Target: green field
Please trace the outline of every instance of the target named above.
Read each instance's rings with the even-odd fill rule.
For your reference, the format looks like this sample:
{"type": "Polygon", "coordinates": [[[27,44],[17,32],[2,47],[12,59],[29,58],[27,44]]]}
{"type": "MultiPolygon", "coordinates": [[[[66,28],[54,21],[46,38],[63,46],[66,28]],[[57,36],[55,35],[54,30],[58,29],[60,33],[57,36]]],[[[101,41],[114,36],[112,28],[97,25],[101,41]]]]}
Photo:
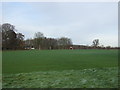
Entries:
{"type": "Polygon", "coordinates": [[[12,87],[37,87],[42,88],[51,87],[55,88],[68,87],[74,88],[78,87],[82,88],[93,87],[117,87],[117,80],[118,80],[117,76],[118,56],[118,50],[97,50],[90,49],[92,50],[36,50],[16,51],[3,51],[2,55],[3,75],[3,87],[7,87],[11,88],[12,87]]]}

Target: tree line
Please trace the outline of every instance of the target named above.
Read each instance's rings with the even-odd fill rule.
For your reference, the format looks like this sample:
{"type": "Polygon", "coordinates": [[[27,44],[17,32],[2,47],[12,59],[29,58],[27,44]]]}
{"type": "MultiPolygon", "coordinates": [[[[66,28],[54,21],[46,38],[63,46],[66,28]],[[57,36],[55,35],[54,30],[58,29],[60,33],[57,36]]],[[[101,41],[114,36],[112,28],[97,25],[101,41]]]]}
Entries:
{"type": "Polygon", "coordinates": [[[0,27],[0,32],[2,35],[2,50],[10,50],[25,49],[33,49],[31,48],[40,49],[64,49],[70,46],[71,44],[72,46],[72,40],[69,38],[65,37],[57,38],[58,39],[52,38],[48,38],[43,35],[43,33],[39,32],[35,33],[34,37],[33,39],[29,39],[25,40],[24,39],[25,36],[21,33],[17,32],[17,29],[16,31],[15,26],[8,23],[4,23],[6,24],[2,24],[0,27]]]}
{"type": "Polygon", "coordinates": [[[102,44],[100,47],[99,43],[99,39],[97,39],[93,40],[92,44],[93,43],[91,46],[81,45],[73,45],[72,41],[71,39],[66,37],[56,38],[51,38],[45,37],[43,33],[39,32],[38,32],[34,34],[34,38],[30,39],[32,38],[30,38],[26,40],[24,40],[25,36],[21,33],[18,32],[15,28],[15,26],[8,23],[3,23],[5,24],[0,25],[0,42],[1,40],[0,45],[2,50],[17,50],[21,49],[19,50],[24,49],[42,49],[40,50],[46,49],[50,49],[48,50],[55,49],[96,49],[94,48],[103,49],[116,49],[119,47],[114,47],[108,46],[104,47],[102,44]]]}
{"type": "Polygon", "coordinates": [[[35,34],[33,39],[29,39],[25,40],[25,48],[28,49],[32,48],[39,49],[65,49],[71,45],[72,45],[72,43],[71,39],[65,37],[57,38],[59,39],[52,38],[48,38],[43,35],[43,33],[39,32],[35,33],[35,34]]]}

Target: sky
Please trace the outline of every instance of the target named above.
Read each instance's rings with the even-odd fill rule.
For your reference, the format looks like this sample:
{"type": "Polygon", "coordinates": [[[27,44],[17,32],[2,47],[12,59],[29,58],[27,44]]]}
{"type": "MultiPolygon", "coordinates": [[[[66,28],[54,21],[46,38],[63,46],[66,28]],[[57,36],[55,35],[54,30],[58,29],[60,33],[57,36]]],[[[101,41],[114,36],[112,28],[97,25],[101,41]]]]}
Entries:
{"type": "Polygon", "coordinates": [[[0,9],[0,12],[2,12],[2,19],[0,17],[0,23],[9,23],[13,25],[14,25],[18,32],[22,33],[25,35],[25,39],[32,38],[34,37],[34,33],[39,32],[43,32],[44,36],[54,38],[67,37],[72,39],[73,44],[84,45],[92,45],[92,41],[95,39],[99,39],[100,43],[100,45],[109,46],[118,46],[118,3],[116,2],[6,2],[2,3],[2,11],[0,9]]]}

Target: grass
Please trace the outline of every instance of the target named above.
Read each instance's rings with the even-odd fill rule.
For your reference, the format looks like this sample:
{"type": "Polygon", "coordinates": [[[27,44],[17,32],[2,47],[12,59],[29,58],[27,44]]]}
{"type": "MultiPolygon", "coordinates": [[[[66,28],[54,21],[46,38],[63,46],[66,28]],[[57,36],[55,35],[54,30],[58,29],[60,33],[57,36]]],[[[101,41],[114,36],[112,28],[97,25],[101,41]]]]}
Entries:
{"type": "Polygon", "coordinates": [[[73,69],[76,70],[88,68],[93,68],[110,67],[116,67],[118,64],[118,54],[117,50],[40,50],[32,50],[30,51],[6,51],[2,53],[3,58],[2,56],[3,62],[2,60],[3,69],[3,73],[9,74],[10,73],[23,73],[37,71],[46,71],[65,70],[69,70],[73,69]]]}
{"type": "Polygon", "coordinates": [[[13,74],[5,75],[3,78],[3,88],[117,88],[118,83],[118,79],[117,77],[118,75],[117,68],[92,68],[92,69],[74,70],[64,70],[60,72],[61,71],[43,71],[37,72],[25,73],[13,74]]]}
{"type": "Polygon", "coordinates": [[[118,50],[95,50],[91,49],[93,50],[38,50],[18,51],[3,51],[2,55],[3,75],[3,87],[6,88],[116,88],[118,85],[118,50]]]}

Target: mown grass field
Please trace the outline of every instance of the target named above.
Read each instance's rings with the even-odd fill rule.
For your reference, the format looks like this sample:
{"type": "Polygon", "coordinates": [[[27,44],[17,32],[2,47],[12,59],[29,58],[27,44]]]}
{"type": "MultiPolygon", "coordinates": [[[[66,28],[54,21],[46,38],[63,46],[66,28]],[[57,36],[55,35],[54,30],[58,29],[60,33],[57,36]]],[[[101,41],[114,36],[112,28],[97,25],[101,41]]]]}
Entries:
{"type": "Polygon", "coordinates": [[[39,88],[63,88],[67,87],[76,88],[103,87],[117,87],[118,83],[117,84],[118,76],[118,67],[117,69],[118,63],[118,51],[116,50],[95,50],[91,49],[93,50],[38,50],[18,51],[3,51],[2,55],[3,75],[3,87],[10,87],[8,88],[15,87],[23,87],[30,88],[28,87],[39,88]]]}

